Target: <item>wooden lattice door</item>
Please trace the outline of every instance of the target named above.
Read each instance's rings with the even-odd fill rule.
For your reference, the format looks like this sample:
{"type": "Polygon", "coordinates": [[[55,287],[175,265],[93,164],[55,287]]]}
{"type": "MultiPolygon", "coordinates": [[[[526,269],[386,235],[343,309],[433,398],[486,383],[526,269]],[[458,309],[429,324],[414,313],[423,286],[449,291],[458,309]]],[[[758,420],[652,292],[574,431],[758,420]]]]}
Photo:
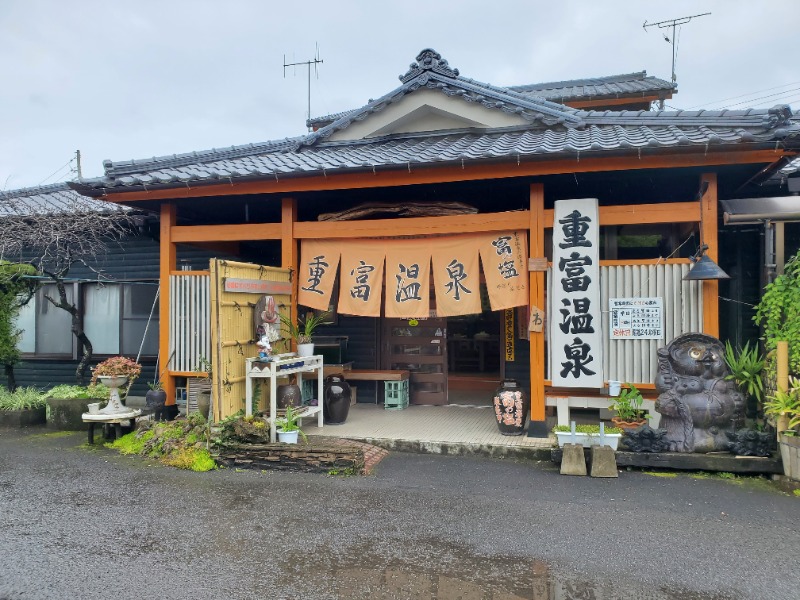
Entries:
{"type": "Polygon", "coordinates": [[[415,404],[437,405],[447,404],[447,339],[446,318],[432,318],[424,320],[408,319],[392,319],[384,318],[383,323],[383,369],[402,369],[410,371],[410,403],[415,404]]]}

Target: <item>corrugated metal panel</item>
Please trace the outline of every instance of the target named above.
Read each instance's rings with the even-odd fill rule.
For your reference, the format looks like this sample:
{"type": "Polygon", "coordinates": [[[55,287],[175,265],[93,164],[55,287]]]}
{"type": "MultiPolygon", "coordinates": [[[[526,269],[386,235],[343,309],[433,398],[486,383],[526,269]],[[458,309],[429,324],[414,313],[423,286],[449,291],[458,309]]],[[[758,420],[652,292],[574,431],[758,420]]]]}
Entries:
{"type": "Polygon", "coordinates": [[[653,383],[657,373],[657,349],[666,345],[679,334],[702,330],[702,284],[696,281],[682,281],[683,276],[688,272],[690,264],[677,264],[601,266],[601,301],[603,308],[601,321],[604,333],[609,331],[608,299],[615,297],[659,297],[663,298],[664,328],[665,338],[661,340],[612,340],[604,335],[604,378],[635,383],[653,383]]]}
{"type": "Polygon", "coordinates": [[[170,354],[172,358],[169,370],[182,372],[193,371],[202,357],[210,361],[211,354],[210,333],[209,275],[171,275],[170,280],[170,354]]]}
{"type": "MultiPolygon", "coordinates": [[[[601,266],[600,280],[602,313],[601,318],[602,329],[605,333],[603,341],[603,378],[640,384],[654,382],[657,371],[657,349],[666,346],[672,339],[686,332],[702,332],[702,284],[697,281],[682,281],[691,266],[687,264],[627,265],[601,266]],[[661,340],[612,340],[608,338],[609,324],[608,299],[616,297],[659,297],[663,298],[664,330],[665,338],[661,340]]],[[[552,316],[547,325],[552,327],[557,311],[550,305],[547,313],[552,316]]],[[[547,273],[547,288],[552,289],[552,268],[547,273]]],[[[548,365],[546,378],[550,379],[550,370],[551,360],[548,365]]]]}

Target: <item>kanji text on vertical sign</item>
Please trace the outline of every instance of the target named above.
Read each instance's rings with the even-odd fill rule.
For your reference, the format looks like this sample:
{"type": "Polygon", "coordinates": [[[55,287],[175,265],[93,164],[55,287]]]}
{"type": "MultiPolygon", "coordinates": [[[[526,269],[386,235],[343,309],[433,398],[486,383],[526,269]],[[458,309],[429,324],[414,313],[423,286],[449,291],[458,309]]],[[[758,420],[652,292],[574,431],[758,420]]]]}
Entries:
{"type": "Polygon", "coordinates": [[[505,360],[512,363],[515,359],[515,337],[514,314],[514,309],[504,309],[504,334],[505,360]]]}
{"type": "Polygon", "coordinates": [[[554,386],[565,387],[603,387],[601,320],[598,241],[599,237],[598,199],[556,200],[554,215],[553,240],[553,266],[554,270],[552,304],[553,320],[550,329],[553,364],[551,376],[554,386]]]}

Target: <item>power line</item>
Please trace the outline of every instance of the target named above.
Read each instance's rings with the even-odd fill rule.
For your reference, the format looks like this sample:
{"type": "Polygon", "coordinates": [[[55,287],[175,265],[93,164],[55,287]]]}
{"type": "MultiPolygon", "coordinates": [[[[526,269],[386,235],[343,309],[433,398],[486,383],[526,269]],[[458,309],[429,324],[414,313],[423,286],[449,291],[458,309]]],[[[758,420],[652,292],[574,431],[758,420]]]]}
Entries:
{"type": "Polygon", "coordinates": [[[40,186],[57,174],[64,170],[64,169],[69,167],[71,171],[71,165],[74,159],[72,157],[69,161],[60,167],[54,172],[43,180],[38,184],[40,186]]]}
{"type": "Polygon", "coordinates": [[[765,100],[765,99],[785,96],[800,91],[800,86],[789,90],[755,98],[744,100],[739,102],[724,106],[723,108],[729,108],[731,107],[749,103],[756,103],[761,100],[765,100]]]}
{"type": "Polygon", "coordinates": [[[770,91],[784,87],[800,84],[800,80],[786,84],[782,85],[755,91],[749,93],[723,99],[717,100],[686,108],[685,110],[691,110],[696,108],[700,108],[712,104],[716,104],[727,101],[745,97],[770,91]]]}

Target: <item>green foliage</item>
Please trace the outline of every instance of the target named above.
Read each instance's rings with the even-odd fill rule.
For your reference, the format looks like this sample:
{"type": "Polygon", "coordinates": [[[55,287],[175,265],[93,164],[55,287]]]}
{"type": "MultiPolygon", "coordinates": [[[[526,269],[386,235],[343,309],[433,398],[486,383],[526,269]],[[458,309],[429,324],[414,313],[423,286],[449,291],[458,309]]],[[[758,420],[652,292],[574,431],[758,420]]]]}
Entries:
{"type": "MultiPolygon", "coordinates": [[[[583,425],[576,425],[576,433],[580,433],[592,435],[599,435],[600,431],[599,425],[589,425],[585,424],[583,425]]],[[[570,426],[566,425],[558,425],[553,428],[553,432],[571,432],[570,426]]],[[[605,434],[612,434],[622,433],[621,429],[614,427],[605,427],[605,434]]]]}
{"type": "Polygon", "coordinates": [[[162,381],[158,380],[159,381],[151,382],[147,382],[148,388],[153,391],[159,391],[163,390],[163,385],[162,381]]]}
{"type": "Polygon", "coordinates": [[[725,378],[734,381],[742,393],[755,399],[758,404],[762,402],[764,386],[762,374],[765,364],[765,358],[760,353],[756,343],[751,350],[749,341],[736,353],[730,343],[726,341],[725,360],[732,373],[725,378]]]}
{"type": "Polygon", "coordinates": [[[87,386],[69,385],[59,385],[54,387],[45,394],[46,398],[83,399],[100,399],[108,400],[110,396],[110,389],[101,384],[87,386]]]}
{"type": "Polygon", "coordinates": [[[763,327],[765,337],[764,341],[767,352],[775,349],[777,341],[788,340],[789,352],[789,368],[792,373],[800,374],[800,251],[785,264],[784,274],[776,278],[773,282],[766,286],[761,300],[756,307],[756,312],[753,318],[754,322],[763,327]]]}
{"type": "Polygon", "coordinates": [[[649,413],[642,408],[644,400],[641,393],[635,385],[627,382],[621,390],[619,395],[609,407],[609,410],[616,412],[618,417],[624,421],[637,421],[650,417],[649,413]]]}
{"type": "Polygon", "coordinates": [[[297,325],[289,318],[281,314],[279,315],[281,321],[286,328],[290,336],[296,340],[298,344],[304,344],[313,342],[313,334],[318,326],[326,323],[329,313],[326,311],[318,313],[311,313],[304,319],[298,319],[297,325]]]}
{"type": "Polygon", "coordinates": [[[26,304],[36,289],[37,283],[33,280],[25,277],[38,274],[36,269],[29,264],[12,263],[0,260],[0,364],[12,367],[21,359],[18,344],[22,331],[15,328],[14,324],[21,308],[26,304]]]}
{"type": "Polygon", "coordinates": [[[124,455],[137,455],[142,454],[146,443],[153,438],[153,431],[149,430],[139,435],[139,432],[132,432],[114,440],[109,447],[118,451],[124,455]]]}
{"type": "Polygon", "coordinates": [[[203,448],[184,447],[176,450],[163,459],[164,464],[178,468],[200,472],[206,472],[217,468],[215,461],[207,450],[203,448]]]}
{"type": "Polygon", "coordinates": [[[130,433],[114,441],[108,446],[124,454],[137,455],[155,458],[165,465],[196,471],[206,471],[216,468],[216,464],[207,449],[203,447],[205,421],[183,419],[172,422],[152,424],[149,428],[130,433]]]}
{"type": "Polygon", "coordinates": [[[794,377],[790,377],[788,391],[777,390],[774,394],[770,395],[764,403],[764,413],[768,416],[776,418],[782,416],[787,416],[791,418],[800,417],[800,380],[794,377]]]}
{"type": "Polygon", "coordinates": [[[38,389],[30,387],[19,388],[12,393],[4,388],[0,388],[0,410],[4,411],[19,410],[28,410],[42,407],[46,404],[44,394],[38,389]]]}

